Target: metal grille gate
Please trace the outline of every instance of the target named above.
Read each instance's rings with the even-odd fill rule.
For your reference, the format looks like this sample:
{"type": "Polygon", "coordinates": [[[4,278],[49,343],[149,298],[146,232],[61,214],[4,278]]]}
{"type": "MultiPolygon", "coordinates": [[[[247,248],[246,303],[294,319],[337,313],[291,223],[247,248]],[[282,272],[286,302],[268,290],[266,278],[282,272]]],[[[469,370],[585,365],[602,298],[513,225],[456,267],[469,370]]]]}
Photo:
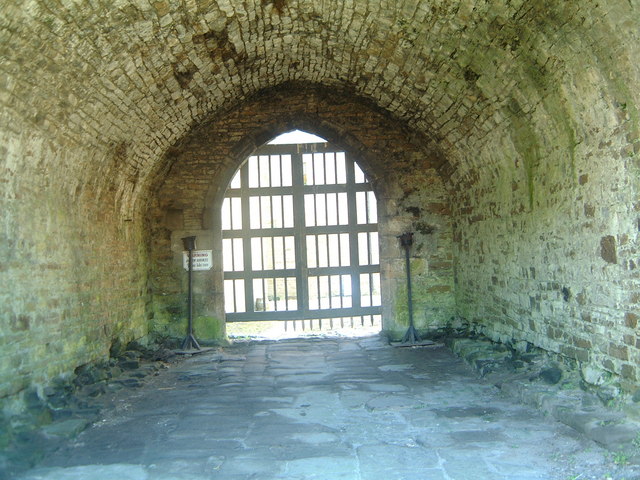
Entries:
{"type": "Polygon", "coordinates": [[[358,165],[343,152],[326,143],[293,145],[264,145],[242,165],[230,183],[222,207],[223,261],[226,321],[292,320],[329,319],[332,327],[335,319],[360,323],[379,322],[381,304],[376,201],[370,185],[358,165]]]}

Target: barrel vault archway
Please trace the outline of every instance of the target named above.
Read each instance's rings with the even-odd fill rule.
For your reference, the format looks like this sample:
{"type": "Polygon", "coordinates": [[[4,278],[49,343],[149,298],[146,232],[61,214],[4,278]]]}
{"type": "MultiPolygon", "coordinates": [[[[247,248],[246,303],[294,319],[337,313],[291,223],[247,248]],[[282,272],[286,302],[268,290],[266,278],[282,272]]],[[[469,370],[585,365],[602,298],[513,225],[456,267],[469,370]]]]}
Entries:
{"type": "MultiPolygon", "coordinates": [[[[380,227],[382,274],[389,282],[382,301],[389,334],[406,332],[406,298],[403,257],[395,236],[409,229],[416,232],[412,256],[416,325],[424,331],[457,324],[518,349],[540,348],[577,367],[588,388],[634,393],[640,388],[640,344],[638,340],[640,284],[640,5],[637,0],[505,2],[255,0],[143,1],[131,2],[30,0],[1,2],[0,147],[0,283],[9,287],[0,292],[1,329],[0,403],[26,408],[32,395],[71,377],[76,368],[108,359],[112,346],[159,335],[184,338],[186,284],[180,236],[198,235],[199,248],[211,248],[216,219],[211,196],[222,194],[240,161],[276,134],[297,126],[351,149],[372,180],[386,224],[380,227]]],[[[214,265],[212,272],[196,272],[196,330],[200,338],[224,338],[224,314],[214,265]]]]}

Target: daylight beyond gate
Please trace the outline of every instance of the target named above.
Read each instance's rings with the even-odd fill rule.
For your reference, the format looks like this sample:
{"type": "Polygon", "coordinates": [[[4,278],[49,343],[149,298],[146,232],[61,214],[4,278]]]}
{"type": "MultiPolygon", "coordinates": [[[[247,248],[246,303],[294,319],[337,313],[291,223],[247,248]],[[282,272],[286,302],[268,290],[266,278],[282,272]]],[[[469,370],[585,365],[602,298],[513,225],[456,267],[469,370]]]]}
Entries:
{"type": "Polygon", "coordinates": [[[337,321],[364,324],[379,323],[381,299],[376,199],[369,183],[359,166],[342,151],[326,143],[293,145],[265,145],[245,161],[230,183],[222,207],[223,257],[226,321],[295,320],[317,320],[321,323],[337,321]]]}

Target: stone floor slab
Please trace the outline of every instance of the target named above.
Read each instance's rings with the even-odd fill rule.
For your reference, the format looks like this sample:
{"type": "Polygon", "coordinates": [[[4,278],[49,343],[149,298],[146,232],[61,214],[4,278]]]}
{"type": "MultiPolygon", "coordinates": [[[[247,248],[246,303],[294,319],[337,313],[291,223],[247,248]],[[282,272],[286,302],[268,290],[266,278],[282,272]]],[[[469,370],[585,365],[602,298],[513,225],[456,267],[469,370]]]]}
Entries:
{"type": "Polygon", "coordinates": [[[24,474],[20,480],[99,480],[106,479],[141,480],[307,480],[311,479],[386,480],[566,480],[574,477],[583,480],[634,480],[640,472],[618,464],[599,446],[564,425],[551,421],[535,410],[509,401],[494,387],[484,382],[443,347],[393,349],[378,337],[361,339],[338,338],[244,343],[187,358],[142,383],[138,389],[113,392],[113,409],[86,431],[63,442],[59,450],[45,458],[38,468],[24,474]]]}

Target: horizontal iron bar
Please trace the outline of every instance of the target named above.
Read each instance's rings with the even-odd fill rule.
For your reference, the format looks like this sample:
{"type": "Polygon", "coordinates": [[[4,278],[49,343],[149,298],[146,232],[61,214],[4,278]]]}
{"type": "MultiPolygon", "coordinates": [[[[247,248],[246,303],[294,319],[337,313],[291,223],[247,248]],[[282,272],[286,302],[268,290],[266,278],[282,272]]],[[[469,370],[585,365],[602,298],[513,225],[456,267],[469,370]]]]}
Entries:
{"type": "MultiPolygon", "coordinates": [[[[336,183],[328,184],[325,183],[317,185],[308,184],[301,186],[303,194],[334,193],[346,193],[352,191],[360,191],[367,192],[371,190],[370,184],[366,183],[336,183]]],[[[224,196],[237,198],[247,196],[251,197],[260,196],[288,196],[292,195],[292,186],[285,186],[251,187],[248,186],[244,189],[228,189],[224,196]]]]}
{"type": "Polygon", "coordinates": [[[348,266],[332,267],[322,267],[308,268],[307,276],[328,275],[344,275],[351,274],[353,275],[363,273],[380,273],[380,265],[374,265],[348,266]]]}
{"type": "Polygon", "coordinates": [[[224,280],[239,279],[244,279],[249,280],[253,279],[276,278],[295,278],[297,270],[295,269],[279,269],[275,270],[257,270],[235,271],[228,271],[224,272],[224,280]]]}
{"type": "Polygon", "coordinates": [[[303,314],[299,311],[279,311],[259,312],[237,313],[226,313],[226,321],[231,323],[235,322],[254,321],[280,321],[301,320],[324,319],[335,318],[356,317],[381,314],[381,307],[377,306],[375,307],[366,307],[358,309],[337,309],[309,310],[303,314]]]}
{"type": "Polygon", "coordinates": [[[252,229],[222,230],[223,238],[253,238],[264,237],[266,238],[271,237],[294,236],[295,228],[270,228],[252,229]]]}
{"type": "Polygon", "coordinates": [[[345,153],[344,150],[335,147],[335,145],[331,145],[327,143],[313,143],[309,144],[300,144],[296,145],[296,152],[292,152],[292,145],[264,145],[257,149],[251,156],[268,155],[290,155],[310,153],[345,153]]]}
{"type": "MultiPolygon", "coordinates": [[[[289,236],[294,236],[295,228],[263,228],[261,229],[250,229],[224,230],[222,233],[224,238],[263,238],[289,236]]],[[[310,235],[351,233],[370,232],[377,232],[377,224],[353,224],[349,225],[330,225],[311,227],[305,227],[305,234],[310,235]]]]}
{"type": "Polygon", "coordinates": [[[292,196],[292,186],[249,187],[248,186],[241,189],[228,189],[225,194],[226,197],[232,197],[239,198],[237,197],[273,196],[292,196]]]}
{"type": "MultiPolygon", "coordinates": [[[[297,269],[266,269],[262,270],[250,270],[224,271],[224,280],[237,279],[244,279],[281,278],[285,277],[290,278],[296,277],[297,269]]],[[[374,265],[344,266],[328,267],[322,267],[308,268],[306,277],[322,275],[352,275],[364,273],[380,273],[380,266],[376,264],[374,265]]]]}
{"type": "Polygon", "coordinates": [[[311,234],[315,235],[331,233],[348,233],[371,232],[377,232],[377,224],[352,224],[348,225],[331,225],[325,226],[305,227],[305,234],[311,234]]]}

